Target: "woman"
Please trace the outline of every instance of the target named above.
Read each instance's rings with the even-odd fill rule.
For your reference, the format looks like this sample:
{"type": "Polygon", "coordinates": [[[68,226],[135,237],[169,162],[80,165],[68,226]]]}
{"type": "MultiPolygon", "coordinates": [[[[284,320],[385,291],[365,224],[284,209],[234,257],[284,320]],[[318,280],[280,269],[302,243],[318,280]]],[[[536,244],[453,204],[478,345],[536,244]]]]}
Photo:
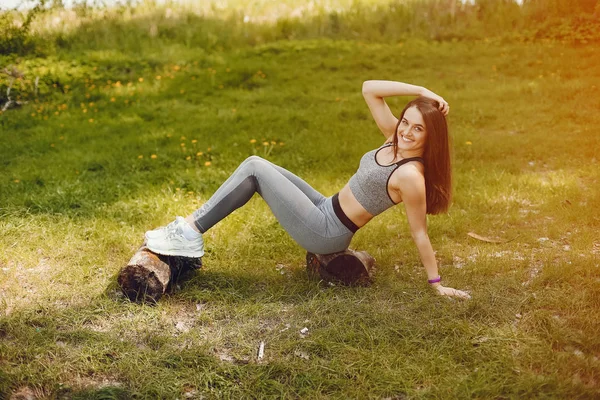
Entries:
{"type": "Polygon", "coordinates": [[[326,254],[342,251],[348,247],[355,232],[377,215],[398,203],[404,203],[412,235],[428,277],[428,283],[441,295],[470,298],[466,292],[441,285],[435,256],[427,233],[426,214],[436,214],[448,210],[451,194],[451,175],[448,131],[445,117],[449,111],[448,103],[441,97],[422,87],[391,81],[366,81],[363,85],[363,95],[378,127],[387,139],[382,146],[365,154],[356,173],[339,193],[326,198],[294,174],[259,157],[252,156],[245,160],[204,205],[186,218],[180,217],[167,226],[146,233],[146,243],[149,249],[159,254],[201,258],[205,252],[202,234],[233,211],[243,205],[257,192],[263,197],[284,229],[306,250],[313,253],[326,254]],[[420,96],[408,103],[398,119],[392,113],[383,98],[403,96],[420,96]]]}

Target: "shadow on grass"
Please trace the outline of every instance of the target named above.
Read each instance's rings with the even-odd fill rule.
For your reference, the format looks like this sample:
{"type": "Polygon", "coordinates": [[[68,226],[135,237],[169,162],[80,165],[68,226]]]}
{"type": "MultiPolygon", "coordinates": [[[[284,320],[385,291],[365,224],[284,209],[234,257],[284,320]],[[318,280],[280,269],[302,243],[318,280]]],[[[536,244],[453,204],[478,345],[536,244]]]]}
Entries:
{"type": "MultiPolygon", "coordinates": [[[[310,276],[304,268],[296,269],[290,272],[287,279],[282,279],[281,275],[266,274],[260,270],[250,273],[235,271],[226,271],[201,269],[193,269],[171,270],[173,274],[165,292],[157,302],[149,301],[131,301],[141,306],[155,306],[163,302],[188,302],[192,305],[199,303],[207,303],[230,305],[259,304],[264,301],[296,305],[311,301],[317,296],[327,296],[330,291],[338,291],[347,292],[371,290],[367,288],[334,287],[310,276]]],[[[122,292],[117,281],[118,274],[114,274],[103,293],[107,298],[117,302],[130,302],[122,292]]]]}
{"type": "Polygon", "coordinates": [[[134,395],[136,394],[124,388],[118,387],[112,387],[108,386],[97,390],[93,389],[73,392],[59,392],[58,395],[66,395],[68,394],[71,399],[76,400],[125,400],[139,398],[141,397],[134,395]]]}

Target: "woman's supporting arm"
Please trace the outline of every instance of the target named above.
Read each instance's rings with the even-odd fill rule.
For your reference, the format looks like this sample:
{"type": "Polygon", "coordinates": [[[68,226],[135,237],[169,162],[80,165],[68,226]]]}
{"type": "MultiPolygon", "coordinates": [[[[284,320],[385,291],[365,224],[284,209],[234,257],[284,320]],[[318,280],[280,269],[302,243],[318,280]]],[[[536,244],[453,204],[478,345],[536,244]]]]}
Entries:
{"type": "MultiPolygon", "coordinates": [[[[427,231],[426,209],[425,186],[425,182],[423,177],[418,170],[410,168],[404,168],[397,176],[393,185],[399,190],[404,204],[413,240],[419,252],[421,260],[425,268],[429,280],[433,280],[439,277],[437,262],[435,256],[427,231]]],[[[436,289],[438,294],[463,298],[470,298],[468,293],[448,287],[443,286],[439,282],[429,284],[436,289]]]]}

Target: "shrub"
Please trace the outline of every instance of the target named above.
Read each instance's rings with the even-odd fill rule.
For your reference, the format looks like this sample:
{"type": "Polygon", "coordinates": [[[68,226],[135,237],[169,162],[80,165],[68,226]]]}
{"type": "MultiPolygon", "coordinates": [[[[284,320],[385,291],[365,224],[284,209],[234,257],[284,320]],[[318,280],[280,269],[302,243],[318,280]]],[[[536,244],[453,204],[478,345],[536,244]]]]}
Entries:
{"type": "Polygon", "coordinates": [[[36,41],[30,33],[30,29],[33,21],[37,17],[42,13],[46,11],[46,0],[39,0],[37,4],[23,15],[15,10],[10,11],[0,12],[0,54],[15,54],[22,55],[36,51],[36,41]]]}

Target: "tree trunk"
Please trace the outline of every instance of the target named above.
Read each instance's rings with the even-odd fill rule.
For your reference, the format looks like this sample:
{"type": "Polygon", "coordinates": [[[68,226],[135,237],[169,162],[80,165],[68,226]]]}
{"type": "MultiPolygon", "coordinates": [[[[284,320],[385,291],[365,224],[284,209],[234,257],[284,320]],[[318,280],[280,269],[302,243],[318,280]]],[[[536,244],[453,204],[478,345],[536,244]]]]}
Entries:
{"type": "Polygon", "coordinates": [[[152,252],[146,247],[142,245],[128,263],[120,272],[118,276],[118,283],[125,295],[131,300],[137,302],[146,302],[155,303],[170,287],[174,283],[180,278],[185,271],[199,269],[202,264],[200,258],[179,257],[159,255],[152,252]]]}
{"type": "Polygon", "coordinates": [[[320,277],[323,281],[350,286],[369,286],[372,282],[372,274],[374,269],[375,259],[363,250],[359,252],[349,249],[342,252],[322,255],[308,252],[306,257],[308,274],[315,279],[320,277]]]}

